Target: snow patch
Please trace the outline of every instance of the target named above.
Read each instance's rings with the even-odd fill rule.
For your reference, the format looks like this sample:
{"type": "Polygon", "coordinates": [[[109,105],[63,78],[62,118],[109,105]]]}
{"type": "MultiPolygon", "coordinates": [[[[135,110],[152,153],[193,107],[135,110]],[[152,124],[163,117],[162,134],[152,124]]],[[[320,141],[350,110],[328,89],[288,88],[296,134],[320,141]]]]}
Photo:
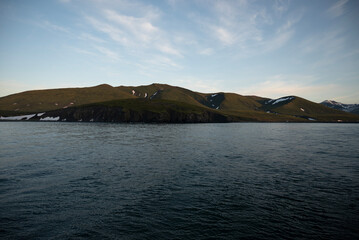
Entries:
{"type": "Polygon", "coordinates": [[[277,99],[272,99],[267,101],[266,104],[272,103],[270,104],[274,105],[280,102],[287,101],[294,99],[294,97],[292,96],[288,97],[284,97],[277,99]]]}
{"type": "Polygon", "coordinates": [[[219,94],[212,94],[211,97],[214,97],[218,95],[219,94]]]}
{"type": "Polygon", "coordinates": [[[32,114],[30,115],[24,115],[18,116],[4,117],[0,116],[0,120],[28,120],[36,115],[37,114],[32,114]]]}
{"type": "Polygon", "coordinates": [[[57,121],[61,118],[59,116],[57,117],[49,117],[41,118],[40,121],[57,121]]]}
{"type": "Polygon", "coordinates": [[[151,99],[155,96],[157,95],[158,91],[157,91],[149,98],[151,99]]]}
{"type": "Polygon", "coordinates": [[[132,95],[135,95],[136,91],[135,93],[135,90],[132,90],[132,95]]]}
{"type": "Polygon", "coordinates": [[[304,112],[305,112],[305,109],[301,108],[299,109],[304,112]]]}
{"type": "Polygon", "coordinates": [[[39,117],[43,115],[44,114],[46,113],[44,112],[42,113],[37,113],[37,117],[38,115],[39,117]]]}
{"type": "Polygon", "coordinates": [[[145,92],[144,98],[147,98],[148,94],[146,93],[145,92]]]}
{"type": "Polygon", "coordinates": [[[308,120],[312,121],[316,121],[316,119],[312,118],[308,118],[308,120]]]}

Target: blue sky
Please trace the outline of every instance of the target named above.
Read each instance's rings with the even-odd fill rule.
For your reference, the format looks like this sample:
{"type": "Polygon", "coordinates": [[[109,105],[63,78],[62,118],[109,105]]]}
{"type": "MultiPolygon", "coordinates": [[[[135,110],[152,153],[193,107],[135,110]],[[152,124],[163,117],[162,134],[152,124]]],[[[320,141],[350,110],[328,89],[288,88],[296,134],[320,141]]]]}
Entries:
{"type": "Polygon", "coordinates": [[[256,95],[273,98],[289,95],[301,96],[315,102],[331,99],[347,103],[359,103],[359,1],[353,0],[257,0],[220,1],[210,0],[166,0],[148,1],[126,0],[38,0],[32,1],[2,0],[0,6],[0,97],[25,90],[70,87],[82,87],[98,85],[104,83],[114,86],[134,86],[154,83],[165,83],[208,93],[217,91],[234,92],[244,95],[256,95]]]}

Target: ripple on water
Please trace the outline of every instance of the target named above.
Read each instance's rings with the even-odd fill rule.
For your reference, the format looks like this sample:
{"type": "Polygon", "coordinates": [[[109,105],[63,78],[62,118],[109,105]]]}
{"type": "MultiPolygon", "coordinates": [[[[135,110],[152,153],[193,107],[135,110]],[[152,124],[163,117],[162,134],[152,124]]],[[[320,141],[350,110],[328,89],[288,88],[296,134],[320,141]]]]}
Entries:
{"type": "Polygon", "coordinates": [[[324,239],[357,239],[359,222],[359,151],[358,146],[359,126],[350,124],[254,124],[250,123],[228,124],[147,124],[9,123],[0,123],[0,197],[0,239],[122,239],[236,239],[240,238],[267,239],[317,238],[324,239]]]}

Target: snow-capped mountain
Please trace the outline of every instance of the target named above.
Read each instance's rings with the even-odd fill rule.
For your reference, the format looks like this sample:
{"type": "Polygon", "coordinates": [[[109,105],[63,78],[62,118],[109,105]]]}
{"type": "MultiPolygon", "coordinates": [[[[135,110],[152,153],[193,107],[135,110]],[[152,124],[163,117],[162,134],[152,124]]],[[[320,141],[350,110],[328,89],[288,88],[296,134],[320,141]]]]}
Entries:
{"type": "Polygon", "coordinates": [[[338,102],[337,102],[333,100],[326,100],[321,103],[321,104],[331,108],[339,110],[356,114],[359,114],[359,104],[345,104],[338,102]]]}

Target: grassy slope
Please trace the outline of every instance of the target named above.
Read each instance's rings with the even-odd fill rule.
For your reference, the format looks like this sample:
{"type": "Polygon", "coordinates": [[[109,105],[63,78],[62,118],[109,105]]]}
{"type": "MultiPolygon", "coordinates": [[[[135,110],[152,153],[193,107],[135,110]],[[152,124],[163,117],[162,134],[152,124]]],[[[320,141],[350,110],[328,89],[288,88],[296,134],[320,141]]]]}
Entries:
{"type": "MultiPolygon", "coordinates": [[[[197,92],[194,92],[187,89],[172,86],[164,84],[153,84],[148,86],[132,87],[119,87],[130,94],[134,90],[136,91],[136,95],[140,94],[140,97],[143,97],[146,92],[150,98],[156,91],[157,93],[154,97],[154,99],[160,99],[176,101],[183,102],[194,105],[201,106],[210,106],[211,104],[208,99],[209,96],[213,94],[213,93],[206,94],[197,92]]],[[[224,99],[220,105],[220,109],[227,110],[253,110],[260,107],[261,105],[257,100],[262,98],[251,96],[252,97],[247,97],[232,93],[224,93],[224,99]]]]}
{"type": "Polygon", "coordinates": [[[59,89],[41,90],[29,91],[11,95],[0,98],[0,109],[4,111],[33,112],[38,112],[59,109],[68,106],[77,106],[90,103],[108,101],[116,99],[134,98],[132,95],[120,89],[112,87],[109,85],[98,85],[100,86],[85,88],[73,88],[59,89]]]}
{"type": "Polygon", "coordinates": [[[278,113],[289,115],[301,116],[313,118],[319,121],[330,121],[337,122],[338,120],[349,121],[358,121],[359,117],[352,114],[337,110],[315,103],[299,97],[296,97],[289,103],[270,109],[278,113]],[[305,110],[303,112],[301,108],[305,110]]]}
{"type": "MultiPolygon", "coordinates": [[[[78,88],[56,89],[31,91],[15,94],[0,98],[0,114],[7,115],[13,115],[14,111],[21,113],[39,112],[60,109],[66,106],[79,106],[89,104],[116,100],[127,99],[127,100],[115,103],[120,103],[132,108],[140,108],[143,110],[150,108],[155,111],[161,111],[161,107],[167,107],[170,102],[173,106],[173,101],[177,102],[176,109],[193,111],[195,106],[199,108],[195,111],[212,110],[210,99],[212,94],[207,94],[195,92],[183,88],[162,84],[152,84],[147,86],[129,87],[122,86],[118,87],[112,87],[108,85],[100,85],[95,87],[83,88],[78,88]],[[147,93],[147,99],[157,93],[152,99],[153,103],[137,101],[130,101],[136,99],[140,99],[144,100],[145,93],[147,93]],[[132,94],[132,90],[135,90],[135,95],[132,94]],[[159,102],[154,100],[163,100],[159,102]],[[71,102],[75,104],[70,105],[71,102]]],[[[332,109],[316,103],[297,97],[294,100],[273,106],[263,104],[268,99],[255,96],[243,96],[232,93],[218,93],[222,96],[218,103],[221,109],[216,112],[229,116],[236,121],[308,121],[304,118],[314,118],[320,121],[334,121],[341,120],[346,121],[359,122],[359,117],[355,115],[332,109]],[[267,109],[279,114],[266,113],[267,109]],[[304,112],[299,109],[304,108],[304,112]]]]}
{"type": "Polygon", "coordinates": [[[147,93],[149,99],[152,95],[154,99],[160,99],[176,101],[182,102],[203,107],[203,104],[200,102],[206,101],[205,94],[194,92],[187,89],[172,86],[164,84],[152,84],[147,86],[131,87],[118,87],[129,93],[135,90],[135,95],[139,97],[144,97],[144,94],[147,93]],[[153,95],[157,92],[157,93],[154,97],[153,95]]]}
{"type": "Polygon", "coordinates": [[[225,97],[223,101],[220,106],[220,108],[224,110],[241,111],[247,111],[254,110],[260,107],[261,105],[260,103],[249,97],[243,96],[237,94],[231,93],[225,93],[224,96],[225,97]]]}

